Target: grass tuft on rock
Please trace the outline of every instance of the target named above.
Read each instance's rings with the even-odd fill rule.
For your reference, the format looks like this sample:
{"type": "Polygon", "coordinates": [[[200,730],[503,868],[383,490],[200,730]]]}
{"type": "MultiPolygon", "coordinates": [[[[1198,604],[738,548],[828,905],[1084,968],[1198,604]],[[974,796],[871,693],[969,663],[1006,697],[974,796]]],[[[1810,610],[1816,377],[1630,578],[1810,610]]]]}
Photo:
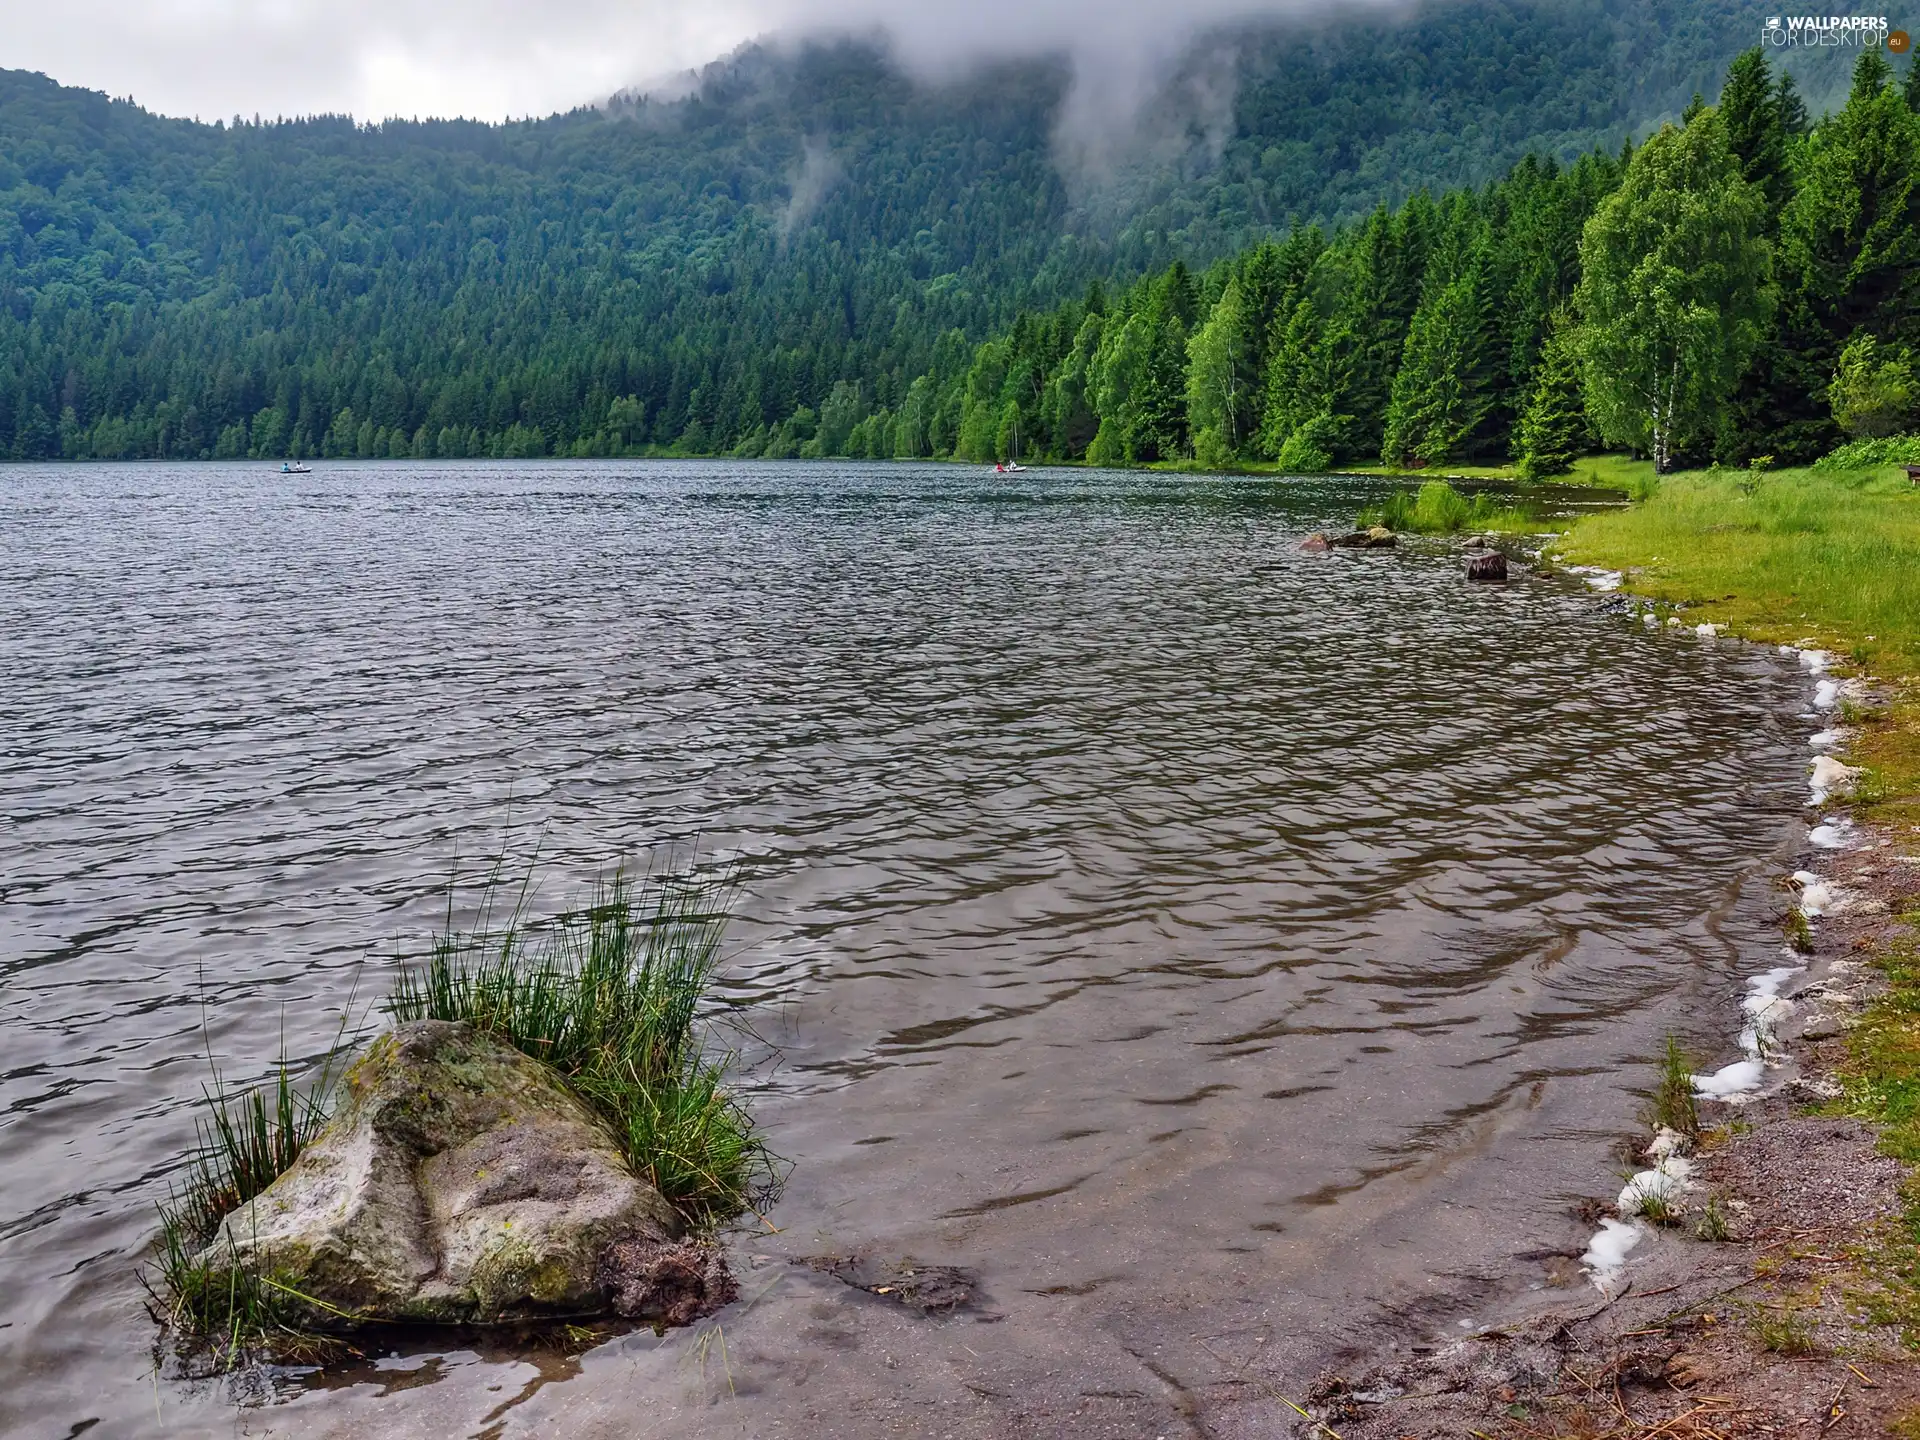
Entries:
{"type": "Polygon", "coordinates": [[[296,1089],[291,1068],[284,1060],[269,1083],[241,1092],[227,1092],[217,1074],[196,1123],[198,1144],[185,1181],[176,1185],[160,1211],[161,1235],[154,1271],[146,1280],[151,1311],[169,1329],[182,1353],[198,1354],[218,1372],[234,1368],[251,1352],[270,1347],[281,1353],[300,1352],[317,1343],[301,1324],[302,1302],[287,1287],[220,1258],[203,1258],[225,1217],[261,1193],[291,1166],[326,1121],[324,1097],[330,1088],[331,1066],[324,1068],[318,1084],[306,1092],[296,1089]]]}
{"type": "Polygon", "coordinates": [[[386,1008],[401,1022],[427,1018],[464,1022],[553,1067],[611,1127],[632,1167],[696,1225],[712,1225],[763,1203],[777,1187],[778,1173],[769,1151],[726,1081],[734,1058],[703,1046],[696,1023],[711,997],[733,887],[730,878],[708,883],[683,874],[635,882],[622,873],[598,889],[588,907],[540,924],[528,923],[519,905],[503,925],[490,925],[490,911],[469,931],[449,922],[424,965],[402,970],[386,1008]]]}
{"type": "MultiPolygon", "coordinates": [[[[536,924],[524,916],[525,885],[505,924],[492,924],[501,887],[496,870],[475,928],[461,930],[450,917],[423,964],[403,968],[385,1007],[400,1021],[428,1018],[465,1022],[552,1066],[608,1124],[631,1164],[696,1226],[710,1226],[772,1199],[780,1177],[773,1158],[728,1084],[732,1055],[702,1045],[700,1013],[709,1006],[733,889],[730,878],[710,883],[678,873],[634,883],[623,874],[597,890],[587,908],[536,924]]],[[[196,1372],[222,1373],[263,1354],[278,1359],[321,1358],[341,1343],[321,1333],[339,1315],[271,1273],[260,1273],[214,1247],[222,1222],[284,1174],[327,1122],[337,1060],[349,1054],[349,1000],[330,1060],[304,1085],[286,1060],[261,1087],[230,1093],[216,1074],[197,1122],[198,1143],[187,1173],[160,1209],[160,1238],[146,1283],[150,1311],[170,1336],[175,1353],[196,1372]]]]}

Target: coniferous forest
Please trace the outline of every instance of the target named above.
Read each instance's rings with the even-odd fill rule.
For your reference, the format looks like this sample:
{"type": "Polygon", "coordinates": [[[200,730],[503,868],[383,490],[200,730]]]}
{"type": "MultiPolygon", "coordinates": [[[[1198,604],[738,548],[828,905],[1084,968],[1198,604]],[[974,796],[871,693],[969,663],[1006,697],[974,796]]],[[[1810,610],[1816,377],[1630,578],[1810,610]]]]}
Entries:
{"type": "Polygon", "coordinates": [[[1085,183],[1056,165],[1051,128],[1068,78],[1058,65],[1030,61],[959,86],[916,85],[855,44],[742,53],[677,102],[635,101],[535,122],[172,121],[34,76],[0,71],[0,451],[18,458],[703,454],[1196,462],[1204,466],[1505,461],[1548,475],[1600,445],[1678,460],[1810,460],[1844,441],[1906,430],[1914,420],[1920,89],[1876,51],[1862,52],[1849,90],[1808,97],[1756,49],[1728,60],[1701,40],[1727,9],[1633,0],[1612,39],[1558,8],[1469,0],[1400,35],[1338,29],[1248,42],[1232,116],[1175,110],[1157,117],[1186,147],[1085,183]]]}

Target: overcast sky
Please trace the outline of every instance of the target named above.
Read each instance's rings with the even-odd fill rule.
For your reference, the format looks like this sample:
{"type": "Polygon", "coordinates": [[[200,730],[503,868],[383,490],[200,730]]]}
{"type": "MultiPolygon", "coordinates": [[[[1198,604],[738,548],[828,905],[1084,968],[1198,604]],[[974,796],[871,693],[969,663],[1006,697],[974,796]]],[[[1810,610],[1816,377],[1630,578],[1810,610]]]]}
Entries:
{"type": "Polygon", "coordinates": [[[720,57],[752,37],[887,27],[909,61],[926,70],[954,69],[989,55],[1066,50],[1086,73],[1103,75],[1111,104],[1203,24],[1260,14],[1360,8],[1386,0],[916,0],[0,0],[0,67],[39,70],[62,82],[133,97],[150,110],[205,118],[346,111],[364,118],[465,115],[490,119],[553,112],[720,57]]]}

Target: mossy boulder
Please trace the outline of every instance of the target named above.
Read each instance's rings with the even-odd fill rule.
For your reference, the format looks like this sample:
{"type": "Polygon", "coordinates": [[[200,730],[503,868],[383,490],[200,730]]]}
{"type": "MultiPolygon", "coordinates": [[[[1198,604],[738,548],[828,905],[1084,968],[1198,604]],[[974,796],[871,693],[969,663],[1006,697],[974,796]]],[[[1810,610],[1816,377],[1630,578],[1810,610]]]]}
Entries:
{"type": "Polygon", "coordinates": [[[634,1175],[606,1127],[550,1068],[462,1023],[415,1021],[382,1036],[348,1072],[338,1111],[287,1172],[253,1201],[229,1215],[200,1260],[210,1266],[239,1265],[267,1275],[300,1298],[318,1328],[348,1328],[371,1321],[482,1325],[612,1313],[682,1324],[734,1297],[718,1251],[683,1237],[683,1219],[650,1184],[634,1175]]]}

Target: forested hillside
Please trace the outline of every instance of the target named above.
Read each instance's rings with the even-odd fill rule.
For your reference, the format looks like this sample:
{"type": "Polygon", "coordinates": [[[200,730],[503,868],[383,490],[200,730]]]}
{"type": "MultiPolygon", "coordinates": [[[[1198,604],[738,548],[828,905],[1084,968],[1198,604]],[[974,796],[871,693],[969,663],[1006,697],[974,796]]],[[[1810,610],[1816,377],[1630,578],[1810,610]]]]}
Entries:
{"type": "Polygon", "coordinates": [[[1109,300],[1101,293],[1029,316],[977,347],[965,372],[917,378],[898,410],[871,409],[854,383],[755,442],[763,453],[823,453],[1085,458],[1099,464],[1194,458],[1208,467],[1271,459],[1296,472],[1379,458],[1396,465],[1516,458],[1527,475],[1563,473],[1577,454],[1604,445],[1648,454],[1662,470],[1681,460],[1810,462],[1850,439],[1868,447],[1920,424],[1920,72],[1897,77],[1881,50],[1858,51],[1851,89],[1840,110],[1814,125],[1793,81],[1755,49],[1735,59],[1716,107],[1698,102],[1636,149],[1588,154],[1569,167],[1530,157],[1497,183],[1385,208],[1332,234],[1304,225],[1197,274],[1179,261],[1109,300]]]}
{"type": "MultiPolygon", "coordinates": [[[[1752,18],[1730,3],[1626,0],[1600,19],[1560,3],[1446,0],[1392,25],[1350,20],[1311,31],[1262,29],[1200,45],[1111,173],[1062,175],[1053,141],[1067,70],[1049,61],[1003,66],[942,87],[911,83],[872,50],[844,43],[746,52],[710,69],[687,100],[586,110],[531,123],[291,121],[204,124],[170,119],[21,72],[0,72],[0,449],[15,457],[615,453],[659,446],[690,452],[837,443],[841,416],[924,415],[895,446],[929,454],[961,444],[962,381],[978,389],[975,346],[1022,315],[1016,335],[1067,323],[1057,304],[1181,261],[1198,269],[1294,224],[1426,226],[1426,220],[1361,221],[1382,202],[1489,179],[1531,152],[1564,162],[1676,114],[1751,36],[1752,18]],[[1225,110],[1192,109],[1182,81],[1208,69],[1225,110]]],[[[1592,160],[1540,203],[1588,208],[1612,178],[1592,160]]],[[[1164,302],[1186,327],[1216,304],[1215,279],[1179,282],[1164,302]]],[[[1507,356],[1508,389],[1523,382],[1538,336],[1507,356]]],[[[1103,451],[1145,457],[1190,443],[1174,438],[1103,451]]],[[[1474,433],[1491,435],[1516,402],[1505,392],[1474,433]]],[[[1451,200],[1433,212],[1436,245],[1455,232],[1451,200]]]]}

